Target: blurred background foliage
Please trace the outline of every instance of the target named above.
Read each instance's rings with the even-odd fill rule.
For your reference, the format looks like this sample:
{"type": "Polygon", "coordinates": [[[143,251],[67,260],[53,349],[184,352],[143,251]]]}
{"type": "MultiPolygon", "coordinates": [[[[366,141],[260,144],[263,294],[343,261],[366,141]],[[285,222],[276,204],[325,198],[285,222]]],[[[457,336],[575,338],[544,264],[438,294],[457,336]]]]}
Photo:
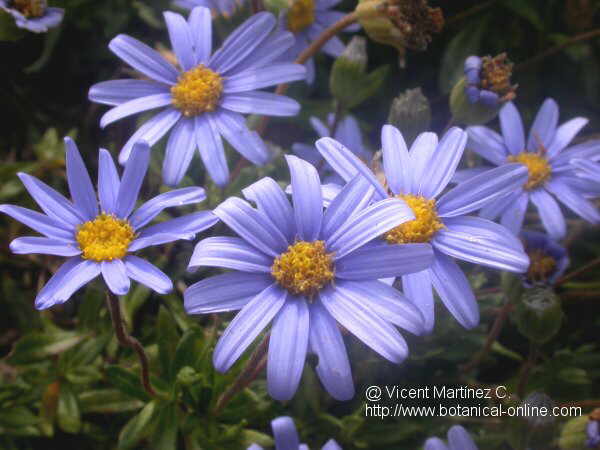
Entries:
{"type": "MultiPolygon", "coordinates": [[[[0,220],[1,309],[0,320],[0,449],[84,448],[89,449],[241,449],[254,442],[273,445],[269,421],[282,414],[293,416],[304,442],[316,448],[332,436],[346,449],[418,449],[428,435],[442,436],[456,422],[468,427],[481,449],[583,449],[585,418],[540,421],[490,418],[366,418],[364,412],[364,388],[372,384],[475,386],[506,385],[513,396],[507,404],[546,402],[562,405],[583,405],[585,415],[600,397],[600,269],[596,267],[560,286],[555,294],[543,291],[545,309],[530,312],[526,294],[520,298],[520,281],[469,265],[471,279],[480,301],[482,321],[477,329],[465,332],[440,307],[435,332],[426,338],[409,337],[411,358],[399,367],[386,363],[353,339],[347,338],[358,393],[352,402],[334,402],[319,385],[309,361],[298,394],[286,405],[274,401],[267,396],[263,374],[219,411],[215,411],[218,400],[240,373],[249,355],[225,375],[215,373],[211,360],[214,343],[231,316],[189,317],[184,313],[181,294],[186,286],[213,272],[206,269],[190,275],[185,269],[194,244],[186,242],[144,251],[177,282],[172,295],[159,296],[138,285],[121,302],[127,327],[142,342],[151,359],[152,382],[158,395],[151,399],[138,382],[139,365],[132,351],[118,346],[104,302],[103,286],[99,281],[78,292],[70,302],[39,313],[32,307],[35,294],[57,267],[57,258],[41,255],[14,256],[8,250],[9,241],[25,232],[21,225],[3,216],[0,220]],[[499,314],[508,318],[488,352],[480,353],[499,314]]],[[[578,114],[591,120],[578,139],[600,138],[600,39],[587,39],[559,49],[571,37],[597,29],[600,4],[597,0],[455,0],[430,3],[443,9],[447,24],[423,53],[408,53],[404,70],[399,67],[395,49],[367,41],[371,87],[360,104],[351,106],[363,129],[368,147],[378,151],[380,126],[387,120],[393,97],[419,86],[431,105],[431,129],[440,132],[449,120],[448,93],[461,74],[465,57],[506,52],[515,64],[514,82],[519,84],[516,102],[528,124],[545,97],[552,96],[561,107],[561,122],[578,114]]],[[[15,175],[19,170],[36,175],[60,191],[65,191],[63,135],[75,136],[90,170],[96,174],[97,149],[102,146],[115,154],[136,126],[135,119],[123,120],[103,131],[97,127],[103,108],[86,100],[89,86],[99,81],[128,76],[129,71],[107,48],[108,41],[120,32],[130,34],[162,51],[169,48],[161,11],[171,8],[167,0],[50,0],[51,5],[67,9],[63,25],[44,35],[25,34],[18,40],[0,42],[0,104],[3,118],[0,122],[0,201],[35,208],[15,175]]],[[[272,120],[265,136],[278,157],[265,168],[247,167],[224,192],[208,183],[209,201],[201,207],[210,208],[262,176],[269,175],[285,183],[287,172],[278,154],[289,151],[292,142],[312,143],[317,137],[307,121],[312,116],[323,118],[335,108],[330,89],[331,58],[318,54],[315,85],[296,83],[288,92],[304,105],[298,118],[272,120]]],[[[573,270],[600,256],[600,231],[571,217],[567,245],[573,270]]],[[[148,194],[161,191],[162,144],[158,144],[144,188],[148,194]]],[[[233,18],[215,20],[216,38],[219,42],[250,13],[243,7],[233,18]]],[[[182,185],[206,185],[202,167],[197,159],[182,185]]],[[[345,0],[339,9],[351,11],[356,2],[345,0]]],[[[231,168],[240,156],[229,151],[231,168]]]]}

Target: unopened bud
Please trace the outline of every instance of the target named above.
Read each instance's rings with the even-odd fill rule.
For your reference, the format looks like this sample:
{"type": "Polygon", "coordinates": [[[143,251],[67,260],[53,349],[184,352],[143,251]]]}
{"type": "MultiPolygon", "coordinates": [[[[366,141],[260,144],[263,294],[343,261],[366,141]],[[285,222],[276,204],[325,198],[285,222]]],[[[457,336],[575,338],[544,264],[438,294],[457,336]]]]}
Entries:
{"type": "Polygon", "coordinates": [[[517,325],[519,332],[531,341],[539,344],[543,344],[552,338],[559,330],[561,326],[563,317],[563,312],[561,307],[560,300],[551,288],[547,288],[535,287],[524,291],[516,310],[517,325]]]}
{"type": "Polygon", "coordinates": [[[398,128],[401,132],[407,144],[410,145],[417,135],[429,129],[431,118],[431,111],[428,99],[423,94],[419,87],[414,89],[408,89],[393,100],[388,117],[388,122],[398,128]]]}

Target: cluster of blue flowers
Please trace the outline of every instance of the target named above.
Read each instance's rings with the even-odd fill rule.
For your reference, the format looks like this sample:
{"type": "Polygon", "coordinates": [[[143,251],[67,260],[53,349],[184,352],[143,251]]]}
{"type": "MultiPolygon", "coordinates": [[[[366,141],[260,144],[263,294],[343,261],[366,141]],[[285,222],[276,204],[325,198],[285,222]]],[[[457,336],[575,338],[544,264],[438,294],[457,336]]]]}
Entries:
{"type": "MultiPolygon", "coordinates": [[[[431,131],[420,134],[409,148],[400,131],[390,124],[381,128],[382,168],[373,163],[374,155],[365,148],[357,121],[349,115],[338,123],[332,136],[333,114],[325,124],[315,117],[310,120],[319,137],[315,147],[298,142],[286,158],[292,182],[287,191],[275,179],[264,177],[242,190],[243,198],[229,197],[212,211],[200,211],[148,226],[165,208],[200,203],[206,198],[203,187],[172,189],[134,208],[151,158],[151,147],[168,134],[163,169],[163,183],[175,187],[183,180],[196,148],[211,179],[220,187],[231,181],[223,139],[251,163],[264,166],[273,156],[259,134],[246,125],[245,115],[295,116],[301,107],[295,99],[262,90],[289,81],[314,80],[314,63],[298,64],[291,61],[342,13],[328,10],[338,1],[315,0],[310,24],[264,12],[253,15],[234,31],[215,52],[212,48],[212,13],[230,14],[238,5],[236,1],[178,0],[178,6],[192,8],[187,19],[173,11],[164,14],[176,66],[144,43],[122,34],[110,41],[109,49],[144,77],[100,82],[89,89],[89,100],[111,107],[99,121],[102,128],[123,118],[151,110],[157,110],[129,139],[118,156],[125,169],[120,177],[109,151],[99,149],[97,194],[74,141],[65,138],[67,177],[71,201],[30,174],[18,175],[44,214],[13,205],[0,205],[0,210],[43,236],[15,238],[10,247],[15,254],[40,253],[69,258],[36,296],[35,305],[41,310],[67,301],[78,289],[101,274],[113,295],[126,295],[132,279],[164,295],[174,287],[169,276],[134,253],[147,247],[193,237],[221,221],[238,236],[210,236],[198,242],[189,261],[189,270],[215,266],[229,271],[197,281],[184,292],[185,309],[190,315],[238,311],[221,336],[212,358],[217,371],[227,372],[269,324],[267,379],[269,395],[280,401],[290,400],[298,388],[308,353],[318,355],[316,371],[325,389],[337,400],[349,400],[356,394],[341,327],[386,359],[399,365],[410,353],[399,328],[418,336],[434,331],[434,291],[457,321],[468,330],[479,324],[479,307],[469,282],[456,260],[523,275],[526,284],[555,283],[569,264],[567,254],[557,241],[565,237],[568,225],[557,201],[590,223],[600,223],[600,212],[589,199],[600,195],[600,140],[571,144],[588,120],[576,117],[558,126],[559,108],[551,98],[543,103],[527,137],[519,112],[510,99],[481,86],[482,58],[468,58],[465,68],[468,100],[499,109],[501,134],[483,125],[449,129],[441,138],[431,131]],[[468,147],[497,167],[477,167],[456,171],[468,147]],[[521,229],[530,201],[536,207],[546,234],[521,229]]],[[[28,18],[2,0],[0,6],[15,16],[17,25],[38,32],[58,24],[63,12],[48,7],[40,17],[28,18]]],[[[272,422],[277,449],[303,449],[291,419],[284,416],[272,422]]],[[[434,437],[425,442],[426,450],[477,448],[464,429],[454,426],[448,433],[449,446],[434,437]]],[[[337,57],[345,47],[337,37],[324,46],[323,51],[337,57]]],[[[332,439],[322,449],[340,449],[332,439]]]]}

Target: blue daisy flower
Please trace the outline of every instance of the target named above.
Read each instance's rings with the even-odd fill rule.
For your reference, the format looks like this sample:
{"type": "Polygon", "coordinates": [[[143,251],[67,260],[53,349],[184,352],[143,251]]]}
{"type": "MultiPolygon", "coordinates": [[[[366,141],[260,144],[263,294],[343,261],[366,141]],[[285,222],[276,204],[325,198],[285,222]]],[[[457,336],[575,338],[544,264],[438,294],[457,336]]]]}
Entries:
{"type": "Polygon", "coordinates": [[[199,6],[208,8],[217,15],[229,16],[240,6],[244,3],[244,0],[175,0],[173,4],[184,9],[192,10],[194,8],[199,6]]]}
{"type": "Polygon", "coordinates": [[[43,235],[43,237],[21,237],[11,241],[10,250],[17,254],[45,254],[69,257],[38,294],[35,301],[36,308],[43,309],[65,302],[81,287],[101,274],[110,290],[118,296],[128,293],[131,279],[147,286],[156,292],[164,294],[173,289],[170,278],[152,264],[132,254],[141,249],[182,239],[190,240],[199,232],[219,221],[210,211],[196,212],[150,226],[144,227],[166,208],[197,203],[206,199],[204,189],[195,187],[183,188],[160,194],[133,210],[149,163],[149,146],[144,142],[136,143],[122,176],[119,176],[112,158],[107,150],[99,149],[98,202],[91,180],[75,143],[69,138],[65,138],[67,178],[72,202],[38,179],[21,172],[18,176],[45,214],[14,205],[0,205],[0,211],[19,221],[43,235]]]}
{"type": "Polygon", "coordinates": [[[64,10],[60,8],[48,7],[46,0],[0,0],[0,8],[9,14],[15,19],[15,23],[17,27],[28,30],[35,33],[47,32],[51,28],[58,26],[62,21],[64,14],[64,10]]]}
{"type": "Polygon", "coordinates": [[[478,450],[478,448],[466,430],[461,425],[454,425],[449,430],[447,434],[448,444],[447,446],[441,439],[434,437],[427,439],[424,446],[424,450],[478,450]]]}
{"type": "Polygon", "coordinates": [[[228,198],[213,212],[240,237],[209,237],[197,244],[189,264],[190,269],[207,266],[227,268],[235,271],[205,279],[189,287],[184,294],[185,308],[190,315],[240,310],[224,332],[215,348],[213,362],[217,371],[226,372],[271,321],[267,372],[268,390],[271,396],[281,401],[290,399],[297,389],[308,351],[319,355],[316,371],[324,386],[335,399],[346,400],[354,396],[354,388],[348,358],[338,323],[386,359],[398,364],[408,356],[407,344],[393,324],[416,334],[424,332],[423,319],[417,308],[396,290],[377,279],[423,270],[431,263],[432,251],[428,245],[391,246],[373,241],[387,231],[415,217],[405,203],[397,199],[388,199],[368,205],[375,190],[359,176],[351,180],[324,212],[319,174],[313,166],[297,157],[287,155],[291,176],[293,207],[276,181],[266,177],[243,190],[244,196],[257,205],[256,209],[240,198],[228,198]]]}
{"type": "Polygon", "coordinates": [[[479,103],[490,108],[495,108],[506,102],[515,99],[516,86],[510,84],[510,77],[512,73],[513,64],[507,61],[506,54],[502,54],[493,58],[489,57],[470,56],[465,60],[464,71],[466,80],[465,91],[467,98],[471,104],[479,103]]]}
{"type": "MultiPolygon", "coordinates": [[[[362,134],[357,121],[352,115],[345,115],[339,122],[336,127],[334,138],[351,150],[363,161],[370,163],[372,159],[372,153],[366,149],[363,143],[362,134]]],[[[320,172],[331,172],[331,169],[323,159],[314,146],[302,143],[294,143],[291,150],[298,156],[314,165],[315,167],[323,169],[320,172]]],[[[330,130],[334,120],[334,114],[330,113],[327,117],[327,126],[319,119],[315,117],[310,117],[310,123],[316,134],[320,137],[330,137],[330,130]]],[[[338,175],[333,178],[329,177],[324,181],[327,183],[335,183],[341,180],[338,175]]]]}
{"type": "Polygon", "coordinates": [[[128,35],[119,35],[110,42],[109,48],[124,61],[151,80],[113,80],[96,84],[88,91],[91,101],[115,106],[101,117],[102,127],[128,116],[156,108],[164,108],[147,121],[133,134],[120,153],[119,160],[122,164],[128,160],[133,144],[139,140],[145,140],[152,146],[170,130],[163,167],[163,181],[169,185],[177,185],[184,177],[196,147],[210,176],[219,187],[228,183],[229,175],[222,137],[245,158],[255,164],[262,165],[268,161],[269,153],[264,143],[257,133],[248,129],[243,114],[264,114],[274,116],[291,116],[297,114],[300,107],[296,100],[259,89],[304,78],[305,70],[301,65],[274,61],[294,43],[291,33],[272,33],[277,21],[272,14],[265,12],[254,15],[229,35],[220,49],[212,53],[212,28],[210,11],[206,8],[198,7],[193,9],[187,21],[180,15],[170,12],[164,14],[173,49],[181,69],[177,69],[151,48],[128,35]]]}
{"type": "MultiPolygon", "coordinates": [[[[553,239],[562,239],[566,233],[566,224],[564,215],[555,197],[568,208],[581,217],[591,223],[600,223],[600,213],[594,205],[584,197],[586,191],[585,184],[577,176],[575,167],[570,163],[572,159],[600,160],[600,140],[592,140],[577,145],[569,146],[571,142],[589,120],[578,117],[558,126],[559,111],[556,102],[549,98],[543,104],[536,116],[526,142],[521,116],[512,101],[502,107],[499,116],[502,136],[486,126],[472,126],[467,128],[470,140],[469,147],[491,163],[500,166],[516,163],[522,164],[528,169],[529,177],[521,187],[503,198],[499,198],[482,209],[481,216],[492,220],[500,216],[502,224],[516,234],[521,230],[528,205],[530,201],[535,205],[545,229],[553,239]]],[[[464,180],[485,168],[462,170],[457,180],[464,180]]]]}
{"type": "MultiPolygon", "coordinates": [[[[295,37],[295,43],[284,55],[293,60],[297,58],[303,50],[325,30],[345,16],[344,12],[330,10],[342,0],[292,0],[289,8],[280,15],[280,29],[291,31],[295,37]]],[[[335,58],[341,55],[345,47],[339,37],[334,36],[322,48],[323,52],[335,58]]],[[[315,76],[315,67],[313,58],[310,58],[305,64],[307,70],[306,77],[307,83],[312,84],[315,76]]],[[[360,24],[352,24],[343,30],[349,32],[354,32],[360,29],[360,24]]]]}
{"type": "Polygon", "coordinates": [[[569,265],[570,261],[566,249],[560,245],[546,234],[534,231],[527,231],[523,230],[521,236],[525,250],[530,260],[530,265],[527,271],[524,275],[524,282],[527,287],[537,284],[553,284],[562,276],[569,265]]]}
{"type": "MultiPolygon", "coordinates": [[[[462,156],[467,139],[466,133],[458,128],[451,128],[439,142],[435,133],[422,133],[416,138],[409,152],[401,133],[392,125],[385,125],[382,130],[384,186],[370,169],[340,143],[330,138],[321,138],[316,145],[322,155],[345,181],[361,173],[376,189],[375,200],[398,196],[409,205],[416,219],[405,223],[384,234],[384,240],[389,244],[402,244],[421,243],[432,247],[434,254],[432,265],[424,271],[402,275],[403,290],[407,297],[417,304],[424,316],[427,331],[432,331],[434,323],[434,310],[433,287],[447,308],[464,327],[471,328],[479,324],[479,309],[470,285],[454,258],[497,269],[521,273],[527,270],[529,261],[519,240],[503,227],[491,221],[466,215],[489,202],[518,188],[527,179],[527,170],[519,164],[506,165],[472,178],[440,196],[450,181],[462,156]]],[[[402,245],[391,245],[395,249],[403,249],[402,245]]]]}
{"type": "MultiPolygon", "coordinates": [[[[301,444],[295,425],[292,418],[287,416],[282,416],[273,420],[271,424],[275,441],[275,450],[309,450],[309,447],[305,444],[301,444]]],[[[342,448],[334,439],[330,439],[320,450],[342,450],[342,448]]],[[[263,448],[255,443],[246,449],[249,450],[263,450],[263,448]]]]}
{"type": "Polygon", "coordinates": [[[587,447],[592,449],[600,447],[600,420],[596,420],[591,417],[586,425],[586,433],[587,437],[586,444],[587,447]]]}

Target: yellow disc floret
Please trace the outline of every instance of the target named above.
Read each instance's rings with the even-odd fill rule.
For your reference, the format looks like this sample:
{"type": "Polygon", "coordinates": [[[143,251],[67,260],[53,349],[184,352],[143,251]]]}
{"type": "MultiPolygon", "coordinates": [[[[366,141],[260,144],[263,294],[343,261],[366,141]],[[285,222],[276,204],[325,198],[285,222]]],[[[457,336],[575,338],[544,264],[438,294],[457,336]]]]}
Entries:
{"type": "Polygon", "coordinates": [[[315,242],[298,241],[288,247],[287,251],[276,258],[271,268],[271,272],[276,281],[284,288],[294,295],[302,295],[310,297],[314,296],[317,292],[332,281],[334,277],[334,271],[332,253],[327,253],[324,241],[313,241],[315,242]]]}
{"type": "Polygon", "coordinates": [[[123,258],[126,254],[129,246],[135,236],[135,232],[127,220],[119,219],[112,215],[104,213],[100,213],[94,220],[83,223],[77,230],[76,239],[82,252],[82,258],[97,261],[103,261],[123,258]]]}
{"type": "Polygon", "coordinates": [[[527,253],[530,259],[530,265],[527,274],[527,278],[532,282],[542,282],[547,280],[555,269],[557,264],[555,259],[540,249],[533,249],[527,253]]]}
{"type": "Polygon", "coordinates": [[[296,33],[312,25],[315,19],[315,9],[314,0],[291,0],[291,4],[287,16],[287,24],[288,28],[291,32],[296,33]]]}
{"type": "Polygon", "coordinates": [[[21,13],[27,18],[34,18],[43,16],[45,12],[47,5],[45,0],[13,0],[11,6],[21,13]]]}
{"type": "Polygon", "coordinates": [[[520,154],[508,157],[508,161],[522,163],[527,167],[529,173],[528,180],[523,187],[527,190],[532,190],[537,188],[546,182],[551,176],[552,170],[550,165],[545,157],[538,153],[522,152],[520,154]]]}
{"type": "Polygon", "coordinates": [[[191,117],[199,115],[205,112],[214,111],[218,105],[223,89],[222,76],[201,64],[179,76],[177,84],[171,87],[172,100],[173,106],[182,112],[184,116],[191,117]]]}
{"type": "Polygon", "coordinates": [[[393,244],[416,243],[424,243],[429,242],[436,232],[444,227],[437,214],[435,199],[427,199],[422,196],[407,194],[405,195],[399,195],[398,198],[403,199],[412,210],[415,216],[414,220],[405,222],[385,233],[384,237],[388,243],[393,244]]]}

